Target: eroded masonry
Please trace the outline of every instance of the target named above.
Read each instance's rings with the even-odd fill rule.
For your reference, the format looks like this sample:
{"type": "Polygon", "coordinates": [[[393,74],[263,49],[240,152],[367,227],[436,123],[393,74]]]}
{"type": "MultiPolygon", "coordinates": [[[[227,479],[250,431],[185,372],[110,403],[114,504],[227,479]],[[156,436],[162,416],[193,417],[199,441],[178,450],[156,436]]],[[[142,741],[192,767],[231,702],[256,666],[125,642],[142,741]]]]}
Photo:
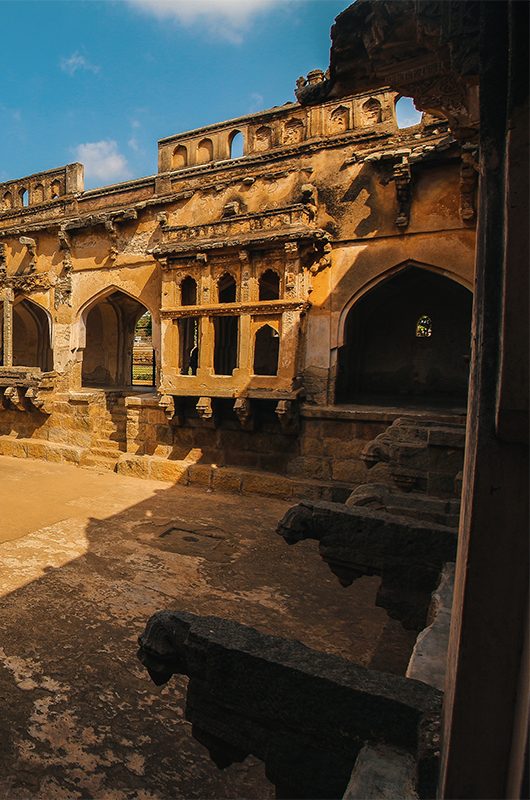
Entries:
{"type": "MultiPolygon", "coordinates": [[[[305,106],[296,102],[160,140],[158,175],[84,192],[82,165],[76,164],[0,184],[0,281],[3,303],[0,436],[0,453],[103,466],[125,473],[195,483],[228,490],[329,499],[364,480],[367,468],[357,457],[368,440],[384,430],[404,407],[437,409],[448,419],[461,418],[466,399],[473,270],[476,169],[473,150],[456,141],[443,118],[424,114],[420,125],[398,129],[395,92],[386,89],[305,106]],[[240,139],[244,154],[234,157],[240,139]]],[[[324,82],[317,69],[298,82],[298,90],[324,82]]]]}

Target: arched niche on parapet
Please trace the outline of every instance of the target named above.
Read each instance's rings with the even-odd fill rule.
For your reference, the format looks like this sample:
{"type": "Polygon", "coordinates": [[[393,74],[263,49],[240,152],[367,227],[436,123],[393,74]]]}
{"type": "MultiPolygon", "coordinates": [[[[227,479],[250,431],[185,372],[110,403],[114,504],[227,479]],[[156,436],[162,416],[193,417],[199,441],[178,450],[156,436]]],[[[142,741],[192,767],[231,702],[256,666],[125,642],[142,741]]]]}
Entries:
{"type": "Polygon", "coordinates": [[[437,270],[410,264],[389,272],[350,302],[341,316],[336,391],[335,395],[337,403],[388,404],[392,405],[415,404],[420,405],[463,406],[466,401],[469,364],[472,294],[469,289],[437,270]]]}
{"type": "Polygon", "coordinates": [[[184,169],[188,164],[188,153],[187,148],[183,145],[179,145],[174,148],[172,155],[171,167],[173,170],[184,169]]]}
{"type": "Polygon", "coordinates": [[[272,147],[273,137],[273,133],[271,127],[263,125],[256,129],[254,136],[254,147],[257,152],[266,151],[272,147]]]}
{"type": "Polygon", "coordinates": [[[44,371],[49,371],[53,369],[53,354],[51,346],[51,327],[49,314],[43,307],[28,298],[21,296],[15,300],[13,308],[13,366],[37,367],[44,371]]]}
{"type": "Polygon", "coordinates": [[[138,322],[146,313],[150,313],[152,327],[155,318],[151,310],[142,301],[119,288],[112,286],[101,291],[84,304],[79,313],[79,349],[82,353],[81,381],[83,386],[103,388],[130,387],[133,383],[133,354],[136,330],[138,322]]]}
{"type": "Polygon", "coordinates": [[[197,164],[204,164],[213,161],[213,141],[209,138],[204,138],[197,144],[196,159],[197,164]]]}
{"type": "Polygon", "coordinates": [[[361,108],[362,112],[363,122],[364,126],[369,126],[377,124],[382,121],[382,106],[380,102],[377,98],[370,98],[363,103],[361,108]]]}
{"type": "Polygon", "coordinates": [[[301,119],[291,119],[284,125],[283,134],[283,143],[286,145],[294,145],[302,142],[305,137],[305,126],[301,119]]]}
{"type": "Polygon", "coordinates": [[[244,156],[244,137],[242,132],[238,130],[235,130],[230,133],[228,138],[229,152],[229,158],[231,159],[240,158],[244,156]]]}
{"type": "Polygon", "coordinates": [[[346,106],[340,105],[331,111],[330,116],[330,132],[337,134],[347,131],[350,126],[350,114],[349,110],[346,106]]]}

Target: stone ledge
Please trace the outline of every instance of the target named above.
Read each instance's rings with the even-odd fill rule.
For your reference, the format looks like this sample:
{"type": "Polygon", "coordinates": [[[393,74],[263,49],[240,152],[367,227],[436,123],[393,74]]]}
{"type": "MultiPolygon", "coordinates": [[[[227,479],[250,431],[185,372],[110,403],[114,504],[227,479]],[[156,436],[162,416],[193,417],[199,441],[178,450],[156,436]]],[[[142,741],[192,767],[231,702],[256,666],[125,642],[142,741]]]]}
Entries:
{"type": "Polygon", "coordinates": [[[5,456],[21,458],[32,458],[40,460],[58,462],[62,461],[75,464],[79,464],[85,449],[81,447],[56,443],[47,440],[27,438],[17,438],[6,436],[0,436],[0,455],[5,456]]]}
{"type": "Polygon", "coordinates": [[[90,448],[64,444],[36,438],[18,438],[0,435],[0,456],[37,459],[47,461],[72,463],[84,467],[104,469],[134,477],[203,487],[213,491],[246,494],[255,494],[289,500],[343,500],[350,494],[353,488],[351,484],[340,482],[322,482],[297,476],[289,477],[276,473],[234,466],[220,467],[214,464],[199,463],[183,460],[172,460],[154,456],[141,456],[116,452],[114,457],[97,456],[90,448]]]}
{"type": "Polygon", "coordinates": [[[247,494],[256,494],[288,500],[305,498],[329,500],[338,493],[347,493],[351,485],[337,482],[322,482],[296,477],[291,478],[277,473],[241,468],[234,466],[220,467],[214,464],[199,463],[183,460],[169,460],[154,456],[141,456],[125,454],[120,457],[116,467],[117,473],[143,478],[177,482],[182,485],[202,486],[212,491],[247,494]]]}
{"type": "Polygon", "coordinates": [[[464,410],[456,409],[435,409],[407,407],[395,407],[375,405],[313,406],[309,404],[303,404],[300,409],[301,418],[312,419],[327,419],[356,422],[361,421],[384,422],[392,423],[399,417],[406,417],[420,420],[424,419],[431,420],[441,423],[460,423],[465,422],[466,415],[464,410]]]}

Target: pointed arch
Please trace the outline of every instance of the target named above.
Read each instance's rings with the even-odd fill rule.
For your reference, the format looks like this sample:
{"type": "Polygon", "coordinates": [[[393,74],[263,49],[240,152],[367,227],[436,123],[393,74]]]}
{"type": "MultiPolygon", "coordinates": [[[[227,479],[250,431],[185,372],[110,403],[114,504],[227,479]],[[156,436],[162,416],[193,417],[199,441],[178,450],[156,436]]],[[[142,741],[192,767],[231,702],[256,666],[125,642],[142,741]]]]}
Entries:
{"type": "Polygon", "coordinates": [[[351,296],[340,312],[337,333],[337,346],[340,347],[344,344],[344,329],[346,320],[349,313],[353,306],[366,294],[371,291],[380,284],[394,277],[400,273],[408,269],[415,268],[421,269],[447,278],[451,280],[472,292],[473,286],[471,282],[467,280],[459,274],[443,267],[425,262],[420,262],[412,259],[408,259],[385,270],[366,283],[351,296]]]}
{"type": "Polygon", "coordinates": [[[132,384],[132,359],[136,326],[140,318],[147,312],[153,317],[152,311],[146,306],[144,302],[118,287],[112,286],[104,289],[88,300],[79,311],[79,319],[82,333],[80,347],[83,351],[82,382],[84,386],[111,387],[126,387],[132,384]]]}
{"type": "Polygon", "coordinates": [[[278,330],[270,324],[266,323],[257,329],[254,339],[253,375],[273,376],[278,374],[280,339],[278,330]]]}
{"type": "Polygon", "coordinates": [[[463,405],[466,399],[469,361],[472,294],[459,283],[436,271],[409,264],[386,275],[358,297],[345,315],[341,346],[339,347],[336,401],[340,403],[384,403],[399,404],[405,402],[428,404],[463,405]],[[428,321],[418,334],[418,323],[428,321]]]}
{"type": "Polygon", "coordinates": [[[44,372],[53,370],[53,354],[51,344],[51,320],[49,312],[43,306],[24,295],[17,297],[13,306],[13,366],[39,367],[44,372]]]}

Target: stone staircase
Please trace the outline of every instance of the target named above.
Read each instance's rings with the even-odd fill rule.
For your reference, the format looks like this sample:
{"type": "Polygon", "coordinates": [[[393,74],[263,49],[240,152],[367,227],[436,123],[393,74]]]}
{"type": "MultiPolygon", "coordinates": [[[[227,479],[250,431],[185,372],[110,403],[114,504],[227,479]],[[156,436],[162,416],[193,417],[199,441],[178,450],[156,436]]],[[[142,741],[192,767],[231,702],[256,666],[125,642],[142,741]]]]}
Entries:
{"type": "Polygon", "coordinates": [[[81,465],[87,467],[96,467],[115,471],[121,454],[126,451],[126,427],[127,413],[124,396],[120,393],[112,394],[108,393],[90,409],[90,413],[93,430],[92,440],[89,450],[81,459],[81,465]]]}

